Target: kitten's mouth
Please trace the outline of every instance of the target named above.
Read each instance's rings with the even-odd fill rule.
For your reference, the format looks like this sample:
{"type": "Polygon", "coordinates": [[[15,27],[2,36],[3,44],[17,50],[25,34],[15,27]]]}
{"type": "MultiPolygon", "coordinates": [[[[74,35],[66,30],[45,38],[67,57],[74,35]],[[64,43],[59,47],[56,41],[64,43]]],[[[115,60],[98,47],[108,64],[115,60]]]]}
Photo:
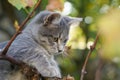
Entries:
{"type": "Polygon", "coordinates": [[[69,55],[64,51],[57,53],[58,56],[59,54],[63,56],[63,57],[67,57],[69,55]]]}

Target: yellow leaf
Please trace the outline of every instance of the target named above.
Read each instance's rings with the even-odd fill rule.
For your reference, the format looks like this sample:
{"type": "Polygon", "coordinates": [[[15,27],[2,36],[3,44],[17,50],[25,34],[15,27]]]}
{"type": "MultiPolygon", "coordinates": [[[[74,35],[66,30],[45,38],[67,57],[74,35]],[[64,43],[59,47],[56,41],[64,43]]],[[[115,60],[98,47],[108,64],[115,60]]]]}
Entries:
{"type": "Polygon", "coordinates": [[[15,20],[14,25],[14,26],[17,32],[19,30],[20,26],[18,25],[18,21],[15,20]]]}

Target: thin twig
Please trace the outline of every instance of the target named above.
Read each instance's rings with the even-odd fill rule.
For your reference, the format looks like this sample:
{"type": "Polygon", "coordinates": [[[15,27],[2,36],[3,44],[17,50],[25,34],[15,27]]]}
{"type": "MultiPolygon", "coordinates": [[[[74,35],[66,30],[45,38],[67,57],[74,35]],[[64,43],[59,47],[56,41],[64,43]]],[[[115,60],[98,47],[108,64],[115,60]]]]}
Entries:
{"type": "Polygon", "coordinates": [[[0,60],[6,60],[15,65],[21,66],[21,64],[22,62],[14,59],[14,58],[11,57],[6,55],[0,55],[0,60]]]}
{"type": "Polygon", "coordinates": [[[20,27],[16,33],[15,33],[6,46],[3,51],[0,52],[0,60],[6,60],[12,63],[13,64],[19,66],[17,67],[21,67],[20,68],[26,76],[26,77],[29,76],[30,76],[31,80],[39,80],[39,75],[37,71],[37,70],[30,66],[21,61],[14,59],[14,58],[7,55],[6,54],[8,50],[12,43],[19,34],[21,33],[24,26],[32,16],[34,12],[37,8],[39,5],[41,1],[42,0],[38,0],[38,1],[35,6],[33,10],[27,17],[20,26],[20,27]],[[33,75],[32,76],[27,74],[27,73],[31,74],[35,74],[33,75]],[[27,68],[27,70],[23,70],[26,69],[27,68]]]}
{"type": "Polygon", "coordinates": [[[93,45],[90,46],[90,49],[85,60],[83,67],[82,66],[81,76],[80,80],[83,80],[84,76],[87,72],[85,71],[88,60],[93,50],[95,49],[96,45],[97,42],[99,37],[99,33],[98,33],[93,44],[93,45]]]}
{"type": "Polygon", "coordinates": [[[20,26],[20,27],[16,33],[15,33],[6,46],[2,52],[2,55],[6,55],[7,52],[10,46],[17,36],[21,33],[24,26],[30,19],[32,16],[34,12],[37,8],[39,5],[41,1],[42,0],[38,0],[38,1],[35,6],[33,10],[27,17],[20,26]]]}

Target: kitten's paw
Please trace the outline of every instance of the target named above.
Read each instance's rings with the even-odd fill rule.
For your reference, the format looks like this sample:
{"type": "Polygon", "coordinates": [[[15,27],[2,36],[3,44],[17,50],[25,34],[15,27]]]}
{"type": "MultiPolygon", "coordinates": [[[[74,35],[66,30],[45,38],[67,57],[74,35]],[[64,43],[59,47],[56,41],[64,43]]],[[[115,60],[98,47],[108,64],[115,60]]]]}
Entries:
{"type": "Polygon", "coordinates": [[[50,68],[46,68],[40,72],[43,76],[48,77],[56,77],[61,78],[61,74],[59,70],[54,67],[48,67],[50,68]]]}

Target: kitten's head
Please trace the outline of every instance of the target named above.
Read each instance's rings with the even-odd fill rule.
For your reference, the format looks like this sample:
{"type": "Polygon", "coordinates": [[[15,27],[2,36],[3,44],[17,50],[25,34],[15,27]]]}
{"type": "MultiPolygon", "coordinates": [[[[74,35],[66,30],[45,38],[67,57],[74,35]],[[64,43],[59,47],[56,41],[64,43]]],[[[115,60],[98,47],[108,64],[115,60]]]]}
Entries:
{"type": "Polygon", "coordinates": [[[42,12],[36,16],[36,21],[34,22],[40,25],[40,29],[38,31],[39,36],[40,34],[39,39],[40,46],[41,44],[50,54],[54,54],[61,53],[64,49],[64,47],[68,39],[69,30],[71,25],[72,24],[76,22],[79,22],[83,20],[80,18],[71,18],[67,16],[61,16],[59,13],[47,11],[44,11],[42,12]]]}

